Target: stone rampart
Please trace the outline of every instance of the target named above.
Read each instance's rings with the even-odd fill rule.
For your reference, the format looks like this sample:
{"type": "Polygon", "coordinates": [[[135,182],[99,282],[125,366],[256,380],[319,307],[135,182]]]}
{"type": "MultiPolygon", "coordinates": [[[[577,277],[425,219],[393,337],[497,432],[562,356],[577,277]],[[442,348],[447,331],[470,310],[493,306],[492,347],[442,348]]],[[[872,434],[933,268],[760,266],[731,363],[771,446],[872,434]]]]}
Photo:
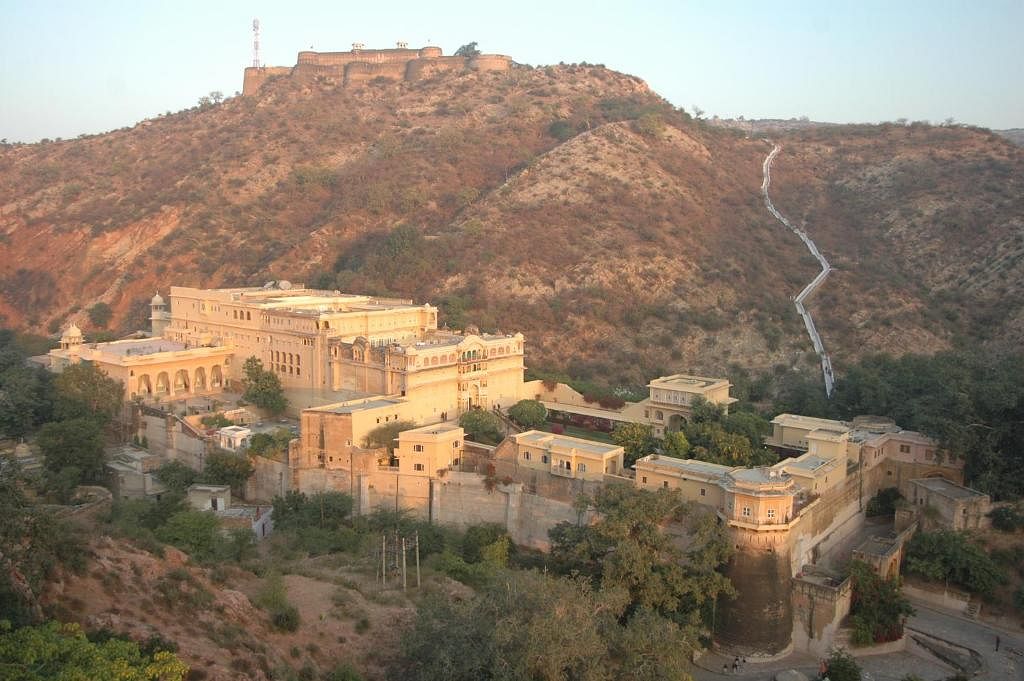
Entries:
{"type": "Polygon", "coordinates": [[[412,81],[425,79],[443,73],[466,70],[481,71],[509,71],[514,61],[506,55],[482,54],[473,57],[443,56],[441,48],[430,46],[419,49],[402,48],[388,49],[362,49],[338,52],[302,51],[298,53],[295,67],[247,67],[244,72],[242,95],[255,95],[270,77],[281,75],[299,78],[327,77],[347,84],[367,82],[376,78],[386,78],[397,81],[412,81]]]}

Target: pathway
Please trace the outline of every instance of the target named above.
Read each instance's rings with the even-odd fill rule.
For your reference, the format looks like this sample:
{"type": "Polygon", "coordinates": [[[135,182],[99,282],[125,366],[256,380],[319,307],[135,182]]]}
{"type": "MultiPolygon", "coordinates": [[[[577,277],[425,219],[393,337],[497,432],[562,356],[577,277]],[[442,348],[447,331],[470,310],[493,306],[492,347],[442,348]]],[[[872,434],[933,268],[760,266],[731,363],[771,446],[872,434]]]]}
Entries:
{"type": "Polygon", "coordinates": [[[795,307],[802,318],[817,355],[820,359],[827,396],[831,397],[834,390],[834,378],[831,360],[825,350],[810,313],[803,303],[824,281],[832,270],[831,266],[813,241],[805,231],[793,225],[775,208],[768,194],[771,177],[770,172],[772,163],[781,149],[781,145],[775,144],[763,163],[763,180],[761,189],[766,207],[771,214],[801,239],[810,252],[818,261],[822,267],[821,271],[794,299],[795,307]]]}

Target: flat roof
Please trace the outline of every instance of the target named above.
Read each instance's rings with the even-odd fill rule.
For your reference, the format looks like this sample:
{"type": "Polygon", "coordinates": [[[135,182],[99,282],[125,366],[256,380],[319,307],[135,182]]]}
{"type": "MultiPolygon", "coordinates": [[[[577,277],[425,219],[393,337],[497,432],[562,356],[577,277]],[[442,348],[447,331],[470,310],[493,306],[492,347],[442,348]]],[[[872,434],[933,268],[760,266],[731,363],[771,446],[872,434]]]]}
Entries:
{"type": "Polygon", "coordinates": [[[774,483],[785,482],[789,480],[785,473],[775,468],[765,467],[759,467],[755,468],[747,468],[735,469],[729,474],[737,481],[756,483],[774,483]]]}
{"type": "Polygon", "coordinates": [[[311,409],[313,411],[337,413],[338,414],[348,414],[404,404],[405,400],[379,397],[368,399],[354,403],[343,402],[316,407],[311,409]]]}
{"type": "Polygon", "coordinates": [[[144,339],[140,340],[115,341],[86,346],[96,350],[104,354],[122,357],[151,355],[166,352],[180,351],[188,349],[185,344],[173,341],[161,339],[144,339]]]}
{"type": "Polygon", "coordinates": [[[687,472],[696,473],[708,476],[723,476],[735,469],[733,467],[692,459],[681,459],[659,455],[650,455],[640,459],[638,463],[643,462],[661,466],[665,466],[678,469],[682,472],[687,472]]]}
{"type": "Polygon", "coordinates": [[[570,436],[558,435],[542,431],[533,430],[518,434],[515,439],[518,444],[527,444],[535,446],[546,445],[575,449],[601,455],[605,455],[616,452],[622,448],[618,445],[602,443],[570,436]]]}
{"type": "Polygon", "coordinates": [[[440,434],[449,433],[456,430],[462,430],[461,426],[453,422],[441,423],[423,426],[403,431],[398,434],[400,440],[404,435],[419,434],[440,434]]]}
{"type": "Polygon", "coordinates": [[[958,485],[942,478],[921,478],[911,480],[910,482],[919,485],[944,496],[956,499],[977,498],[988,496],[983,493],[973,489],[958,485]]]}
{"type": "Polygon", "coordinates": [[[682,374],[676,374],[654,379],[648,384],[648,387],[661,387],[684,390],[690,392],[701,392],[706,389],[713,386],[723,384],[729,384],[727,379],[705,377],[682,374]]]}
{"type": "Polygon", "coordinates": [[[832,442],[840,442],[844,440],[848,434],[847,430],[827,428],[816,428],[807,434],[807,438],[832,442]]]}
{"type": "Polygon", "coordinates": [[[866,555],[878,556],[882,557],[890,555],[900,548],[899,542],[881,537],[869,537],[853,550],[866,555]]]}
{"type": "Polygon", "coordinates": [[[796,427],[811,430],[815,430],[819,429],[845,432],[849,430],[848,425],[844,422],[828,419],[798,415],[785,413],[778,415],[770,422],[773,424],[785,427],[796,427]]]}
{"type": "Polygon", "coordinates": [[[831,462],[831,460],[814,455],[809,456],[803,456],[796,459],[791,459],[780,462],[787,468],[791,467],[811,471],[813,471],[831,462]]]}
{"type": "Polygon", "coordinates": [[[220,485],[196,483],[191,485],[187,489],[187,491],[198,491],[215,492],[230,490],[230,485],[220,485]]]}

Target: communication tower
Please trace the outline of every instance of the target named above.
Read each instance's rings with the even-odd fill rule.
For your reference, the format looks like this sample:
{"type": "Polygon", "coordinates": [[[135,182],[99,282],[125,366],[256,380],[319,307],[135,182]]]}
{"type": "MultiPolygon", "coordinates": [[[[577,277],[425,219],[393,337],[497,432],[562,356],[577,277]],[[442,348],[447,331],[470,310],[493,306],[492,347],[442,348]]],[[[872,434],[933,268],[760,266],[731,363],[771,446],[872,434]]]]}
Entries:
{"type": "Polygon", "coordinates": [[[258,18],[254,18],[252,23],[253,37],[253,57],[252,66],[258,68],[261,66],[260,61],[259,47],[260,47],[259,37],[260,33],[260,24],[258,18]]]}

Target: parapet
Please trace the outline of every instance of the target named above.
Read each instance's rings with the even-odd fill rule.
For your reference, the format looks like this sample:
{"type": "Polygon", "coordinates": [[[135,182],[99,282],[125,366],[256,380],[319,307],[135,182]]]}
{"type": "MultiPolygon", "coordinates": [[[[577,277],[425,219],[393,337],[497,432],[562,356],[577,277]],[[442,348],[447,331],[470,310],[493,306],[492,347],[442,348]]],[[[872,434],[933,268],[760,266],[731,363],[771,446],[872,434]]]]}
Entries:
{"type": "Polygon", "coordinates": [[[479,71],[510,71],[514,62],[509,56],[494,54],[480,54],[472,57],[444,56],[440,47],[428,46],[417,49],[402,47],[390,49],[354,49],[349,51],[333,52],[299,51],[295,67],[249,67],[245,69],[242,94],[246,96],[255,94],[271,76],[286,75],[293,77],[324,77],[338,79],[344,84],[363,82],[380,78],[396,81],[414,81],[429,78],[439,73],[468,70],[479,71]]]}

